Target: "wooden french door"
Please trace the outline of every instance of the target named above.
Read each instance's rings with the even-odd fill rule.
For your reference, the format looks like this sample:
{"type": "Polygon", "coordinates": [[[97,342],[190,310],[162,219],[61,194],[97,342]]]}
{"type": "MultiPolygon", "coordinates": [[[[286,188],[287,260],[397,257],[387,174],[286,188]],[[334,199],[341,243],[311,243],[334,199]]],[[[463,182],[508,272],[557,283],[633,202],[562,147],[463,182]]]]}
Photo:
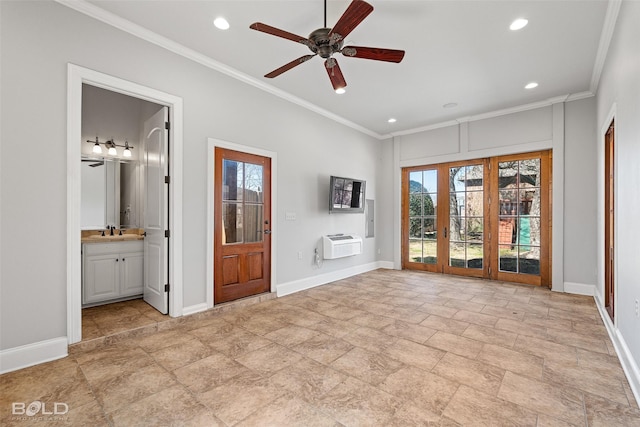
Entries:
{"type": "Polygon", "coordinates": [[[270,291],[271,251],[271,158],[220,148],[215,148],[214,254],[214,303],[220,303],[270,291]]]}
{"type": "Polygon", "coordinates": [[[484,213],[486,210],[484,176],[487,160],[481,160],[458,162],[423,167],[405,168],[403,172],[403,268],[479,277],[484,277],[485,255],[485,243],[483,239],[486,220],[484,213]]]}
{"type": "Polygon", "coordinates": [[[550,153],[546,151],[512,156],[506,156],[418,167],[404,168],[402,175],[402,262],[403,268],[494,279],[548,286],[550,282],[549,207],[550,153]]]}
{"type": "Polygon", "coordinates": [[[615,315],[615,311],[614,262],[614,221],[615,217],[614,190],[614,148],[615,124],[613,120],[605,135],[605,249],[605,308],[613,322],[615,315]]]}

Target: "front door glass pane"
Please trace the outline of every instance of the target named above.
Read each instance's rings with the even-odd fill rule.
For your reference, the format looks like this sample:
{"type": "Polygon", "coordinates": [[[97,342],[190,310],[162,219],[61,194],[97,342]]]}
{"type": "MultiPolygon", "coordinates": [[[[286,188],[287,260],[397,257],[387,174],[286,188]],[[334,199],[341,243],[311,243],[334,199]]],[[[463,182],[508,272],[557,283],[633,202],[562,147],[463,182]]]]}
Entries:
{"type": "Polygon", "coordinates": [[[498,185],[500,189],[499,223],[498,237],[499,241],[499,267],[501,271],[524,274],[540,275],[540,229],[541,225],[540,216],[540,158],[515,161],[498,162],[499,180],[498,185]]]}
{"type": "Polygon", "coordinates": [[[263,185],[264,179],[264,169],[262,165],[223,159],[222,166],[222,190],[223,244],[230,244],[260,242],[263,240],[263,225],[264,203],[263,185]]]}

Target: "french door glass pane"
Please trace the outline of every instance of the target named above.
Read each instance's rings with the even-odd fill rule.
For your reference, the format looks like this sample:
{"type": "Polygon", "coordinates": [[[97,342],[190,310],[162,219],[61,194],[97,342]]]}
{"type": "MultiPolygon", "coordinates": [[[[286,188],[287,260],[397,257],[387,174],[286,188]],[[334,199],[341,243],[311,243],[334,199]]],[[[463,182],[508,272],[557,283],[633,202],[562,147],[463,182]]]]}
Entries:
{"type": "Polygon", "coordinates": [[[540,158],[515,161],[498,162],[500,195],[499,230],[498,234],[499,242],[499,271],[536,275],[540,275],[540,169],[540,158]]]}
{"type": "Polygon", "coordinates": [[[437,170],[425,170],[423,171],[414,171],[409,173],[409,192],[408,196],[409,202],[409,261],[414,262],[431,264],[435,264],[437,259],[437,252],[436,229],[437,219],[436,215],[437,203],[437,170]]]}
{"type": "Polygon", "coordinates": [[[450,267],[467,268],[483,268],[483,227],[484,219],[483,215],[484,199],[483,176],[483,165],[473,165],[469,166],[449,167],[449,263],[450,267]]]}

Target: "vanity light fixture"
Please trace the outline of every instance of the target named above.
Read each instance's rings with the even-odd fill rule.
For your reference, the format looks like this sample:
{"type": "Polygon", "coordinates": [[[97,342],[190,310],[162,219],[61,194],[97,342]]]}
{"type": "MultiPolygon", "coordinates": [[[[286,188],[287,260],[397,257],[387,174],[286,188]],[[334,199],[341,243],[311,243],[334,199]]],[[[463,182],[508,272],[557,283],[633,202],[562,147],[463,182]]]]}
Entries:
{"type": "MultiPolygon", "coordinates": [[[[102,149],[98,141],[98,137],[96,137],[96,140],[92,150],[92,152],[96,154],[100,154],[102,153],[102,149]]],[[[87,142],[93,142],[89,140],[88,140],[87,142]]]]}
{"type": "Polygon", "coordinates": [[[130,158],[132,155],[129,145],[127,141],[125,141],[125,148],[123,152],[123,156],[126,157],[130,158]]]}
{"type": "Polygon", "coordinates": [[[125,145],[119,145],[114,142],[113,138],[104,142],[100,142],[98,136],[95,140],[87,140],[86,142],[93,144],[92,152],[96,154],[102,154],[102,148],[100,144],[103,144],[107,149],[107,153],[112,156],[118,156],[117,147],[124,147],[123,156],[126,157],[131,157],[132,155],[131,151],[134,147],[128,144],[128,141],[125,141],[125,145]]]}
{"type": "Polygon", "coordinates": [[[113,140],[113,139],[106,141],[105,146],[108,148],[107,153],[110,155],[115,156],[118,154],[116,148],[116,146],[113,140]]]}

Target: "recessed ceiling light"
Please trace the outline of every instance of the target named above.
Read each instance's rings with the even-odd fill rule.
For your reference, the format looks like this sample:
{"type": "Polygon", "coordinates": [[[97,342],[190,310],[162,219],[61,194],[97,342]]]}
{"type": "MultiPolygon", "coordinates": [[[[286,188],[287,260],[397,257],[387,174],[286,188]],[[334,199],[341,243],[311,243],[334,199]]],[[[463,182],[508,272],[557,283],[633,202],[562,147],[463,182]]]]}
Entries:
{"type": "Polygon", "coordinates": [[[344,94],[346,92],[345,88],[339,88],[334,91],[338,94],[344,94]]]}
{"type": "Polygon", "coordinates": [[[226,19],[222,17],[218,17],[214,20],[214,24],[218,29],[225,30],[229,29],[230,25],[226,19]]]}
{"type": "Polygon", "coordinates": [[[518,18],[512,22],[510,26],[510,30],[515,31],[519,30],[523,28],[528,24],[528,20],[523,18],[518,18]]]}
{"type": "Polygon", "coordinates": [[[525,89],[532,89],[537,87],[538,85],[538,83],[536,82],[532,82],[528,83],[525,87],[525,89]]]}
{"type": "Polygon", "coordinates": [[[388,123],[394,123],[398,120],[394,118],[393,118],[389,118],[388,121],[388,123]]]}
{"type": "Polygon", "coordinates": [[[445,104],[444,103],[443,108],[452,108],[457,107],[458,104],[454,102],[449,103],[445,104]]]}

